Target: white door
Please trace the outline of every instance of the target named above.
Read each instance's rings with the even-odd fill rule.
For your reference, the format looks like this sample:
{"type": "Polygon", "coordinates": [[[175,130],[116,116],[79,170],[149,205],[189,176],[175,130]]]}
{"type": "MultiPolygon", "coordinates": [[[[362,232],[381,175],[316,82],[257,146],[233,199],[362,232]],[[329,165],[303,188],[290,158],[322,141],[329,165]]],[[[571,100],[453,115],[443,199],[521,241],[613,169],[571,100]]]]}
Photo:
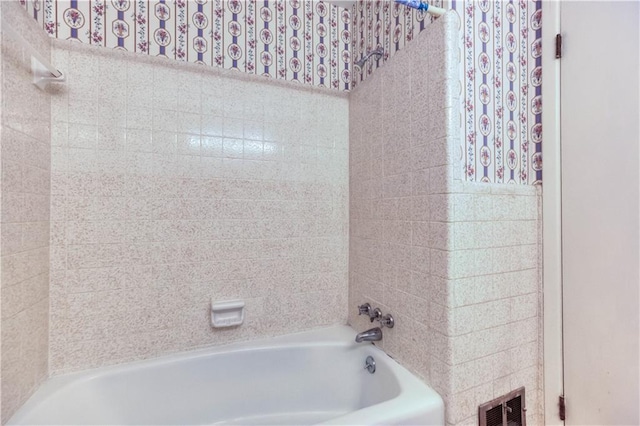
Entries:
{"type": "Polygon", "coordinates": [[[639,77],[639,41],[640,9],[637,1],[615,2],[562,1],[559,20],[563,37],[563,55],[560,63],[561,109],[563,302],[564,389],[566,400],[566,425],[639,425],[639,245],[639,77]]]}

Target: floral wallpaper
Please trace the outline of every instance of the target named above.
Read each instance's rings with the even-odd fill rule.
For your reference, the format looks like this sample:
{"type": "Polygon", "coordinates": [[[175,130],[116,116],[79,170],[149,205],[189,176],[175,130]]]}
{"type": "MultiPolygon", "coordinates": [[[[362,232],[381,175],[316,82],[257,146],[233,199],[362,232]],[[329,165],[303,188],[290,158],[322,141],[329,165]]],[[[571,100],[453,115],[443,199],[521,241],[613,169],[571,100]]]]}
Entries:
{"type": "MultiPolygon", "coordinates": [[[[525,184],[538,184],[542,181],[541,66],[541,0],[522,0],[490,1],[486,0],[464,1],[449,0],[443,3],[436,0],[429,3],[454,10],[460,15],[462,60],[460,80],[463,93],[463,136],[464,174],[467,181],[525,184]]],[[[372,1],[358,0],[352,13],[353,27],[353,61],[358,60],[365,53],[381,45],[386,53],[382,59],[369,61],[362,72],[355,70],[354,85],[363,80],[420,32],[432,21],[432,17],[389,1],[372,1]]]]}
{"type": "Polygon", "coordinates": [[[542,176],[541,138],[542,134],[541,113],[541,0],[499,1],[459,2],[458,11],[464,26],[463,80],[465,121],[465,174],[468,180],[484,182],[534,184],[541,182],[542,176]]]}
{"type": "Polygon", "coordinates": [[[349,90],[351,82],[350,34],[350,9],[336,6],[324,1],[307,0],[66,0],[20,0],[24,6],[52,37],[75,40],[86,43],[225,68],[339,90],[349,90]]]}
{"type": "MultiPolygon", "coordinates": [[[[353,30],[353,37],[352,54],[354,62],[360,59],[364,54],[379,47],[383,47],[384,51],[383,57],[378,59],[373,58],[366,63],[363,70],[354,72],[354,85],[363,80],[392,56],[396,52],[401,49],[413,39],[414,35],[420,32],[436,18],[425,12],[404,6],[391,0],[357,0],[352,12],[353,30]]],[[[435,6],[446,7],[442,0],[428,1],[435,6]]]]}
{"type": "MultiPolygon", "coordinates": [[[[348,90],[369,75],[434,20],[433,16],[387,0],[360,0],[350,9],[314,0],[19,0],[52,37],[77,40],[81,42],[225,68],[339,90],[348,90]],[[378,46],[384,47],[384,57],[369,62],[352,76],[352,61],[378,46]]],[[[460,79],[463,92],[463,135],[464,175],[468,181],[526,184],[539,184],[542,178],[541,69],[541,0],[430,0],[433,5],[454,9],[460,17],[462,62],[460,79]]]]}

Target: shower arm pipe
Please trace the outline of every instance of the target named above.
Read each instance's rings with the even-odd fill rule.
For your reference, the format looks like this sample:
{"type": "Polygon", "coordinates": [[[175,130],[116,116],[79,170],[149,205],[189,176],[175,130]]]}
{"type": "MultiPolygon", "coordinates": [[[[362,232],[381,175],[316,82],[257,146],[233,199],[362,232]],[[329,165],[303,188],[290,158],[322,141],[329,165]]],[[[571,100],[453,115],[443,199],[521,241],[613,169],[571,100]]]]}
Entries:
{"type": "Polygon", "coordinates": [[[446,11],[446,9],[431,5],[425,1],[417,0],[395,0],[397,3],[402,4],[408,7],[423,11],[424,11],[435,16],[442,16],[446,11]]]}
{"type": "Polygon", "coordinates": [[[31,54],[30,55],[45,68],[47,72],[51,74],[51,79],[61,81],[65,80],[62,72],[56,68],[47,60],[21,35],[8,23],[3,18],[0,22],[0,28],[2,32],[11,36],[20,45],[31,54]]]}

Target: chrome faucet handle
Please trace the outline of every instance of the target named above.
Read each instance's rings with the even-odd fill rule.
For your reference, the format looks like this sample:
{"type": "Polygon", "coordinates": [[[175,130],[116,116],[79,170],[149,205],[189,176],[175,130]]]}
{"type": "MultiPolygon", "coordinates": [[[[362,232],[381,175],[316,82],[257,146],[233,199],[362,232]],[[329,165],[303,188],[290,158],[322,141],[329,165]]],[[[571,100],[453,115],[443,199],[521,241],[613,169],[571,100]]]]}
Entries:
{"type": "Polygon", "coordinates": [[[358,311],[359,311],[358,315],[368,315],[371,323],[375,320],[380,320],[381,317],[382,319],[382,311],[378,308],[373,309],[369,303],[365,303],[363,304],[358,306],[358,311]]]}
{"type": "Polygon", "coordinates": [[[372,309],[370,304],[369,303],[365,303],[363,304],[358,306],[358,311],[359,311],[358,315],[370,315],[371,309],[372,309]]]}
{"type": "Polygon", "coordinates": [[[377,320],[380,322],[380,326],[382,327],[393,328],[394,326],[394,321],[393,317],[389,314],[382,316],[377,320]]]}
{"type": "Polygon", "coordinates": [[[375,320],[381,321],[379,320],[383,317],[382,312],[379,308],[376,308],[369,312],[370,322],[372,322],[375,320]]]}

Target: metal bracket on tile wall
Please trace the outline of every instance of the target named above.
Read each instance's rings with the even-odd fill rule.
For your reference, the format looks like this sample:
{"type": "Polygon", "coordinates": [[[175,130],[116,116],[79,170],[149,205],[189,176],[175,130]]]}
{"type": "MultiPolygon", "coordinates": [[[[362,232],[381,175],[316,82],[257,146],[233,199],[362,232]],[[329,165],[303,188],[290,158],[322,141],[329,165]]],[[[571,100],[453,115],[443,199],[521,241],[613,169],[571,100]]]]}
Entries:
{"type": "Polygon", "coordinates": [[[54,76],[48,68],[41,62],[36,57],[32,56],[31,59],[31,67],[33,78],[33,84],[42,90],[44,90],[49,83],[62,83],[66,81],[65,75],[61,73],[59,76],[54,76]]]}
{"type": "Polygon", "coordinates": [[[31,55],[31,68],[33,76],[33,83],[43,91],[49,83],[54,82],[62,83],[66,81],[66,77],[61,71],[57,69],[44,57],[19,33],[3,19],[0,21],[2,32],[9,35],[19,45],[31,55]]]}

